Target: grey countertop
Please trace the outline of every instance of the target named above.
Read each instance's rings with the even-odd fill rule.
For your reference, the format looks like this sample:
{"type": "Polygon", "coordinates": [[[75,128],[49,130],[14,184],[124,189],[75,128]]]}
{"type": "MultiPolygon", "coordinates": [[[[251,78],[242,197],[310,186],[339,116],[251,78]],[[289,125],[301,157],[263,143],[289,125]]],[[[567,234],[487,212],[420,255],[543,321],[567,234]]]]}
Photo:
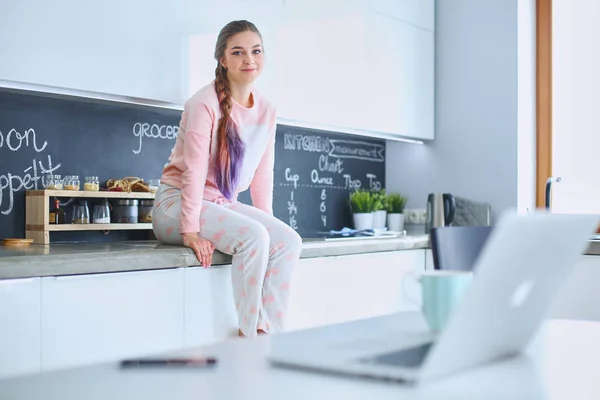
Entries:
{"type": "MultiPolygon", "coordinates": [[[[130,242],[54,244],[47,246],[37,245],[21,248],[5,247],[0,245],[0,279],[6,279],[119,272],[196,266],[200,264],[191,250],[185,247],[164,245],[154,241],[130,242]]],[[[419,235],[400,238],[358,238],[327,241],[319,239],[305,239],[301,258],[324,257],[379,252],[429,248],[429,241],[427,235],[419,235]]],[[[231,256],[216,251],[213,258],[214,268],[231,263],[231,256]]],[[[586,255],[600,255],[600,240],[590,240],[586,255]]]]}
{"type": "MultiPolygon", "coordinates": [[[[6,279],[101,273],[173,268],[199,265],[194,253],[186,247],[164,245],[154,241],[130,242],[53,244],[47,246],[37,245],[21,248],[0,246],[0,279],[6,279]]],[[[426,235],[392,238],[355,238],[327,241],[320,239],[305,239],[301,258],[323,257],[377,252],[427,248],[430,244],[426,235]]],[[[216,251],[212,258],[214,267],[231,263],[231,256],[216,251]]]]}

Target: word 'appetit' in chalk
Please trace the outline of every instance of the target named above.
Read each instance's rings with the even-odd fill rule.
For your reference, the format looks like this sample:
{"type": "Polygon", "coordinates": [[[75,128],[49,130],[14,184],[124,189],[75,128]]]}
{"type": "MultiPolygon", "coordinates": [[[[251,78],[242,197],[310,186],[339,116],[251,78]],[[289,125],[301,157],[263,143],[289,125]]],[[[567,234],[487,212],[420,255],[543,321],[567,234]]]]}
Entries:
{"type": "Polygon", "coordinates": [[[32,164],[23,171],[23,175],[14,174],[10,172],[0,175],[0,214],[8,215],[13,211],[15,193],[21,190],[39,189],[45,185],[39,183],[41,175],[53,173],[61,167],[61,164],[53,165],[51,156],[47,154],[48,160],[46,166],[40,161],[33,159],[32,164]]]}
{"type": "Polygon", "coordinates": [[[142,148],[143,142],[143,138],[146,137],[155,139],[172,140],[176,139],[179,130],[178,126],[174,126],[162,125],[143,123],[138,122],[133,125],[133,132],[134,136],[139,138],[139,147],[137,150],[133,150],[133,154],[140,154],[142,148]]]}

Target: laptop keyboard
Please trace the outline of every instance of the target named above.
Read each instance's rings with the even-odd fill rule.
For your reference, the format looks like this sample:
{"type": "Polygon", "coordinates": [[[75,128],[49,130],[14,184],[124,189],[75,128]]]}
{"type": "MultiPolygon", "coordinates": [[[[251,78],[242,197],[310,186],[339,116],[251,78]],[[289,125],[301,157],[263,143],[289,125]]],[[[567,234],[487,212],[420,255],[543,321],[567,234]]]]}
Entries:
{"type": "Polygon", "coordinates": [[[380,364],[388,366],[413,368],[420,367],[434,343],[430,342],[422,345],[391,352],[381,354],[374,357],[370,357],[359,360],[361,362],[369,364],[380,364]]]}

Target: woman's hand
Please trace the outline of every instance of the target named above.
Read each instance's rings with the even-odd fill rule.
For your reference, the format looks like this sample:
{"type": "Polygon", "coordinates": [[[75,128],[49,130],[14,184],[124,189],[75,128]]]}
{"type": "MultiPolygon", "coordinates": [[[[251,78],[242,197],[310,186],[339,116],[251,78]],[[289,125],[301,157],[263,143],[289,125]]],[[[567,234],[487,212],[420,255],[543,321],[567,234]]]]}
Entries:
{"type": "Polygon", "coordinates": [[[183,244],[188,247],[192,249],[195,253],[197,258],[201,263],[204,268],[210,267],[212,260],[212,255],[214,251],[215,247],[211,242],[198,236],[198,233],[182,233],[183,239],[183,244]]]}

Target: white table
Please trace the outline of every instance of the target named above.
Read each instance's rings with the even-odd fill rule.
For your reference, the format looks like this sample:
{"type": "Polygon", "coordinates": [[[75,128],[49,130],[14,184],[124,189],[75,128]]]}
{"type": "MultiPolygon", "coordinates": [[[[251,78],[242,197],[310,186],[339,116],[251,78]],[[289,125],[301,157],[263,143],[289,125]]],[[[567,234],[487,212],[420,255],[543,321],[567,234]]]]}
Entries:
{"type": "MultiPolygon", "coordinates": [[[[45,374],[0,381],[0,400],[70,400],[191,399],[195,400],[228,399],[284,400],[329,399],[353,400],[358,399],[396,400],[401,399],[535,399],[600,399],[600,323],[572,321],[548,321],[523,356],[416,386],[378,381],[326,375],[275,368],[268,365],[265,358],[270,346],[270,338],[262,337],[255,340],[235,339],[215,346],[184,352],[189,355],[213,355],[219,358],[219,365],[215,370],[171,369],[120,370],[116,363],[54,372],[45,374]]],[[[425,328],[421,316],[414,314],[400,314],[317,329],[322,337],[332,339],[345,335],[344,340],[352,340],[371,331],[393,331],[402,325],[409,332],[420,332],[425,328]]],[[[299,338],[306,332],[288,333],[299,338]]]]}

